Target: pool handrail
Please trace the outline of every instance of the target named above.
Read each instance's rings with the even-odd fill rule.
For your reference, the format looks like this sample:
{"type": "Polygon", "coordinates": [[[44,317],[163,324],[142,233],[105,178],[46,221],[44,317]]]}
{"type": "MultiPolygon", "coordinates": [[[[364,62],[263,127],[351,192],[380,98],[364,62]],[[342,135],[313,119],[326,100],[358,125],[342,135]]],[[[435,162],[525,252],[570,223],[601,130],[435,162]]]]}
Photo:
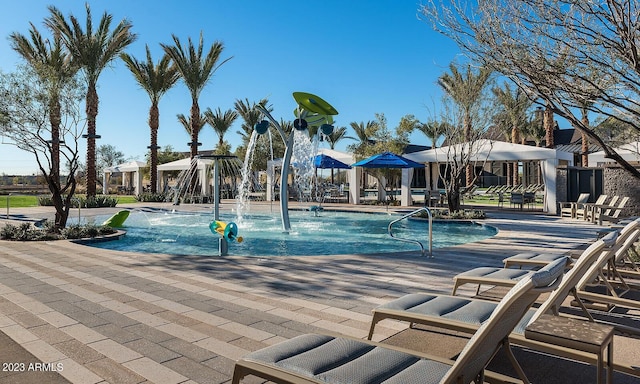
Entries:
{"type": "Polygon", "coordinates": [[[422,211],[427,212],[428,218],[429,242],[429,257],[434,257],[432,253],[432,223],[433,219],[431,211],[426,207],[422,207],[403,216],[390,222],[388,226],[388,234],[393,238],[399,241],[401,241],[418,244],[421,249],[421,255],[424,256],[425,252],[424,246],[421,241],[410,239],[402,238],[394,236],[392,229],[393,224],[410,217],[422,211]]]}

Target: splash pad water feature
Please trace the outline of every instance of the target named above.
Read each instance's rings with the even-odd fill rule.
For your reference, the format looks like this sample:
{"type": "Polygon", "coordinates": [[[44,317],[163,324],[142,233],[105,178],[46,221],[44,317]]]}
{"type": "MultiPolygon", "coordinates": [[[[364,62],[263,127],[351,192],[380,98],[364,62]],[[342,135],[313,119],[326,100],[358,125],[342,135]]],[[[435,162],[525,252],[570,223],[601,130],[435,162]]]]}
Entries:
{"type": "MultiPolygon", "coordinates": [[[[267,108],[262,105],[255,106],[263,115],[268,120],[263,120],[255,126],[255,131],[259,134],[263,134],[267,132],[270,124],[276,129],[285,144],[285,151],[282,163],[280,181],[285,184],[289,176],[289,169],[294,149],[294,140],[296,131],[304,131],[311,126],[318,126],[322,133],[328,135],[333,132],[333,116],[338,114],[337,110],[328,103],[319,97],[308,93],[300,92],[294,92],[293,96],[298,104],[298,108],[295,112],[297,117],[294,121],[294,126],[295,130],[287,135],[282,127],[273,117],[267,108]]],[[[281,185],[280,192],[280,210],[282,222],[282,227],[284,232],[289,232],[291,228],[288,205],[288,189],[281,185]]]]}

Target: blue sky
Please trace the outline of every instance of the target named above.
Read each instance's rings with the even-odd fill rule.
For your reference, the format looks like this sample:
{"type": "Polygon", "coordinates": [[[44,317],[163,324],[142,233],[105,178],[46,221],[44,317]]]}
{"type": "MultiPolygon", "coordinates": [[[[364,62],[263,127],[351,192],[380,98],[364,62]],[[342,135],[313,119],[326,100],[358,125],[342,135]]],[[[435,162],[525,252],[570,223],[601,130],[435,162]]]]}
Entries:
{"type": "MultiPolygon", "coordinates": [[[[219,69],[200,97],[200,109],[232,109],[235,99],[247,99],[252,102],[267,97],[274,108],[273,117],[291,120],[296,105],[291,95],[295,91],[314,93],[328,101],[340,112],[334,125],[348,127],[350,122],[375,120],[375,113],[385,113],[390,128],[395,128],[403,115],[413,114],[423,122],[430,117],[442,94],[436,83],[438,77],[446,71],[450,62],[459,59],[459,51],[453,42],[433,31],[428,23],[417,19],[419,0],[346,1],[342,0],[308,1],[274,0],[149,1],[112,0],[108,1],[89,1],[95,25],[104,11],[111,13],[116,23],[125,18],[130,20],[139,39],[126,51],[139,59],[144,59],[145,44],[149,45],[155,61],[163,54],[159,43],[172,44],[173,33],[185,44],[188,37],[197,40],[202,30],[205,46],[221,40],[225,47],[221,58],[234,57],[219,69]]],[[[97,131],[102,137],[97,145],[112,144],[129,158],[143,160],[149,144],[148,112],[149,102],[147,94],[139,87],[126,67],[119,60],[103,71],[99,80],[98,93],[100,100],[97,131]]],[[[42,22],[48,15],[47,5],[53,4],[67,16],[71,13],[85,22],[84,1],[72,0],[54,2],[37,0],[21,1],[0,0],[0,70],[10,73],[21,60],[10,48],[8,34],[16,31],[27,35],[31,21],[44,33],[42,22]]],[[[172,145],[176,150],[188,151],[189,137],[177,121],[176,113],[188,115],[191,103],[187,88],[179,83],[160,100],[159,146],[172,145]]],[[[33,156],[6,144],[0,146],[0,174],[32,174],[38,172],[33,156]]],[[[213,149],[218,138],[207,125],[199,136],[204,149],[213,149]]],[[[240,143],[238,120],[225,137],[234,150],[240,143]]],[[[418,133],[411,138],[414,143],[428,145],[428,139],[418,133]]],[[[342,149],[352,140],[344,140],[338,146],[342,149]]]]}

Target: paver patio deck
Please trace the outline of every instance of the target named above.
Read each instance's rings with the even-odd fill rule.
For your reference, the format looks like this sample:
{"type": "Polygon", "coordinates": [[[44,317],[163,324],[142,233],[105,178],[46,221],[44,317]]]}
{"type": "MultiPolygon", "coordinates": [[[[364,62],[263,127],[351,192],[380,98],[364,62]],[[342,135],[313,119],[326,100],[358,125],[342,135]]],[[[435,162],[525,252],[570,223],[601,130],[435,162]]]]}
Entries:
{"type": "MultiPolygon", "coordinates": [[[[435,250],[433,259],[420,257],[419,252],[388,255],[357,255],[294,257],[203,257],[132,253],[98,249],[65,241],[49,242],[0,242],[0,368],[11,368],[4,363],[26,363],[25,372],[0,372],[0,383],[25,383],[225,383],[230,381],[234,360],[252,351],[307,332],[335,332],[362,338],[367,335],[371,308],[406,293],[422,290],[450,293],[453,274],[478,266],[500,266],[503,257],[522,251],[562,251],[594,237],[598,226],[557,217],[504,210],[492,212],[486,223],[500,228],[498,236],[475,243],[435,250]],[[58,372],[41,372],[43,367],[29,371],[29,362],[46,362],[58,372]]],[[[406,324],[388,321],[380,324],[376,331],[376,340],[390,338],[396,342],[408,334],[406,324]]],[[[630,337],[616,346],[616,357],[639,362],[640,340],[630,337]]],[[[11,219],[19,221],[37,220],[51,215],[51,211],[43,208],[12,210],[11,219]]],[[[616,373],[616,383],[639,383],[638,379],[616,373]]],[[[546,376],[547,383],[568,382],[566,376],[546,376]]],[[[178,207],[211,213],[210,205],[178,207]]],[[[411,330],[411,339],[420,341],[420,331],[411,330]]],[[[593,367],[578,365],[590,378],[593,367]]],[[[536,366],[527,367],[526,360],[523,364],[527,372],[540,369],[536,366]]],[[[82,214],[108,212],[109,210],[86,211],[82,214]]],[[[247,383],[260,381],[248,377],[247,383]]],[[[550,374],[568,374],[559,370],[550,374]]]]}

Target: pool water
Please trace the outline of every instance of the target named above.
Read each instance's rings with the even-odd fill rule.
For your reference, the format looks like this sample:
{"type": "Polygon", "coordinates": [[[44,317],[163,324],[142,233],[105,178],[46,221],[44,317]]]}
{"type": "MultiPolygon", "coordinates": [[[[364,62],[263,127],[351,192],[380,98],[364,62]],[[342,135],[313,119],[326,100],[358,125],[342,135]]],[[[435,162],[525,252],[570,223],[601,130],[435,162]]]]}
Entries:
{"type": "MultiPolygon", "coordinates": [[[[419,245],[395,240],[388,235],[387,229],[389,222],[401,216],[395,215],[324,211],[317,213],[302,211],[290,211],[291,233],[283,233],[280,217],[276,214],[251,214],[238,221],[234,215],[221,215],[220,220],[226,222],[236,222],[244,241],[229,243],[229,255],[256,256],[292,256],[381,253],[405,251],[419,251],[419,245]]],[[[149,253],[163,253],[177,255],[217,255],[219,235],[211,233],[208,225],[213,219],[213,214],[155,213],[133,211],[125,223],[126,235],[121,240],[90,244],[101,248],[149,253]]],[[[482,240],[496,234],[497,230],[492,227],[468,222],[433,222],[433,248],[445,247],[482,240]]],[[[428,250],[428,221],[410,219],[401,221],[393,225],[394,236],[419,240],[428,250]]],[[[97,218],[95,222],[102,222],[105,218],[97,218]]]]}

